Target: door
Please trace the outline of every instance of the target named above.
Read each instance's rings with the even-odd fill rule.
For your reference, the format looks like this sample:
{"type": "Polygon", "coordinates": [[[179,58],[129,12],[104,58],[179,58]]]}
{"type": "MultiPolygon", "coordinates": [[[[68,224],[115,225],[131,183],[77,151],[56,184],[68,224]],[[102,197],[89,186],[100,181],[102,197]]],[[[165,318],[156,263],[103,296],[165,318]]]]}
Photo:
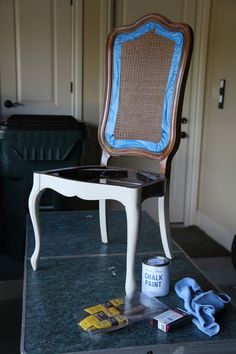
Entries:
{"type": "MultiPolygon", "coordinates": [[[[131,0],[119,0],[115,2],[115,24],[118,25],[128,24],[133,22],[142,16],[151,13],[159,13],[174,21],[180,21],[188,23],[194,30],[195,22],[195,18],[196,0],[147,0],[143,1],[131,0]]],[[[184,104],[182,116],[184,117],[182,127],[183,137],[178,151],[173,160],[171,176],[170,197],[170,216],[171,222],[184,222],[184,214],[186,186],[186,167],[188,146],[190,137],[188,134],[188,125],[190,117],[190,108],[191,76],[191,71],[190,71],[186,88],[184,104]]],[[[155,198],[151,198],[144,202],[144,208],[155,220],[157,217],[157,207],[155,198]]],[[[140,160],[133,159],[132,167],[137,167],[141,165],[143,169],[148,169],[153,171],[157,171],[155,161],[145,160],[144,159],[140,165],[140,160]]],[[[126,163],[124,158],[122,162],[126,163]]]]}
{"type": "Polygon", "coordinates": [[[68,115],[73,114],[73,96],[72,87],[73,63],[72,26],[73,20],[71,6],[71,2],[67,0],[1,0],[0,5],[0,31],[1,53],[1,71],[0,75],[1,91],[1,117],[5,118],[13,114],[53,114],[68,115]],[[5,101],[10,101],[7,105],[5,101]]]}

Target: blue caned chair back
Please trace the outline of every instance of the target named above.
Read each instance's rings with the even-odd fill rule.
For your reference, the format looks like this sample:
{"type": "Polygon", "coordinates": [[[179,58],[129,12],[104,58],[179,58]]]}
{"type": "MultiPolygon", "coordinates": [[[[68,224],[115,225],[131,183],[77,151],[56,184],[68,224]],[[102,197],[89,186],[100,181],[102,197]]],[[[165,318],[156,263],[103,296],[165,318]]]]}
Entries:
{"type": "Polygon", "coordinates": [[[107,42],[107,85],[103,117],[100,126],[99,138],[101,146],[111,155],[137,155],[146,156],[160,160],[165,158],[176,150],[179,143],[180,127],[180,116],[182,108],[183,95],[191,52],[192,33],[189,25],[173,23],[159,15],[148,15],[130,26],[121,27],[111,32],[107,42]]]}

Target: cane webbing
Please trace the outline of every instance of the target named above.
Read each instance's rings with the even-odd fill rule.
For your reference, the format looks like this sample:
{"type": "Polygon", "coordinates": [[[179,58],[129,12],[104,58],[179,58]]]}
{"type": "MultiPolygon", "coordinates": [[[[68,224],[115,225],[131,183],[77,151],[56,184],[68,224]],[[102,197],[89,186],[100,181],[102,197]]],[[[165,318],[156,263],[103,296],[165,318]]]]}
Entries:
{"type": "Polygon", "coordinates": [[[172,40],[156,34],[153,30],[131,41],[128,41],[122,44],[121,59],[120,88],[119,97],[119,104],[114,133],[115,139],[132,140],[139,140],[159,142],[162,136],[162,118],[164,97],[169,73],[174,50],[175,42],[172,40]]]}

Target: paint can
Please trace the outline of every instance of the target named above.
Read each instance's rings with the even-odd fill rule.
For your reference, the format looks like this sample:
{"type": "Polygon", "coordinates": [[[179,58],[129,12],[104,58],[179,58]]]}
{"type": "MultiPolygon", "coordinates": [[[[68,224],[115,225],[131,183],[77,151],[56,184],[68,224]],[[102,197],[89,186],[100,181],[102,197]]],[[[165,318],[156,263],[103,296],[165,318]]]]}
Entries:
{"type": "Polygon", "coordinates": [[[169,290],[169,265],[170,261],[168,258],[160,256],[150,256],[143,259],[142,264],[142,292],[147,295],[151,297],[158,296],[164,296],[168,294],[169,290]]]}

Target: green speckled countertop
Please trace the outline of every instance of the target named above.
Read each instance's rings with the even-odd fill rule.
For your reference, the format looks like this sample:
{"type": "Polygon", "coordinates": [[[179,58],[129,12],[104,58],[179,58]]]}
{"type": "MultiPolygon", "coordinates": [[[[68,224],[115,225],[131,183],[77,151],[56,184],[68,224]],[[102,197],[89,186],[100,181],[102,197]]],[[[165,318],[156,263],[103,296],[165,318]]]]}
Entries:
{"type": "MultiPolygon", "coordinates": [[[[25,262],[24,291],[21,348],[21,353],[33,354],[80,353],[121,353],[144,354],[149,353],[236,353],[236,311],[232,305],[228,305],[226,309],[218,315],[218,322],[222,328],[219,334],[210,338],[201,332],[191,323],[166,334],[151,326],[148,321],[135,324],[111,333],[91,337],[79,328],[75,319],[76,312],[90,305],[103,302],[110,298],[124,296],[125,269],[126,257],[126,222],[124,213],[118,211],[109,213],[109,224],[110,244],[102,245],[100,237],[97,212],[65,212],[41,213],[42,237],[42,247],[39,271],[33,272],[28,257],[25,262]]],[[[173,289],[176,281],[186,276],[194,277],[204,290],[211,290],[213,286],[182,252],[177,245],[173,245],[175,256],[171,263],[170,272],[171,276],[170,293],[166,296],[159,299],[171,307],[183,307],[182,302],[175,294],[173,289]]],[[[142,214],[141,231],[137,250],[136,267],[138,291],[141,287],[141,268],[142,260],[146,255],[155,254],[164,255],[158,228],[152,220],[145,214],[142,214]]],[[[27,251],[27,257],[31,256],[34,243],[32,227],[28,220],[27,229],[28,238],[27,251]]]]}

